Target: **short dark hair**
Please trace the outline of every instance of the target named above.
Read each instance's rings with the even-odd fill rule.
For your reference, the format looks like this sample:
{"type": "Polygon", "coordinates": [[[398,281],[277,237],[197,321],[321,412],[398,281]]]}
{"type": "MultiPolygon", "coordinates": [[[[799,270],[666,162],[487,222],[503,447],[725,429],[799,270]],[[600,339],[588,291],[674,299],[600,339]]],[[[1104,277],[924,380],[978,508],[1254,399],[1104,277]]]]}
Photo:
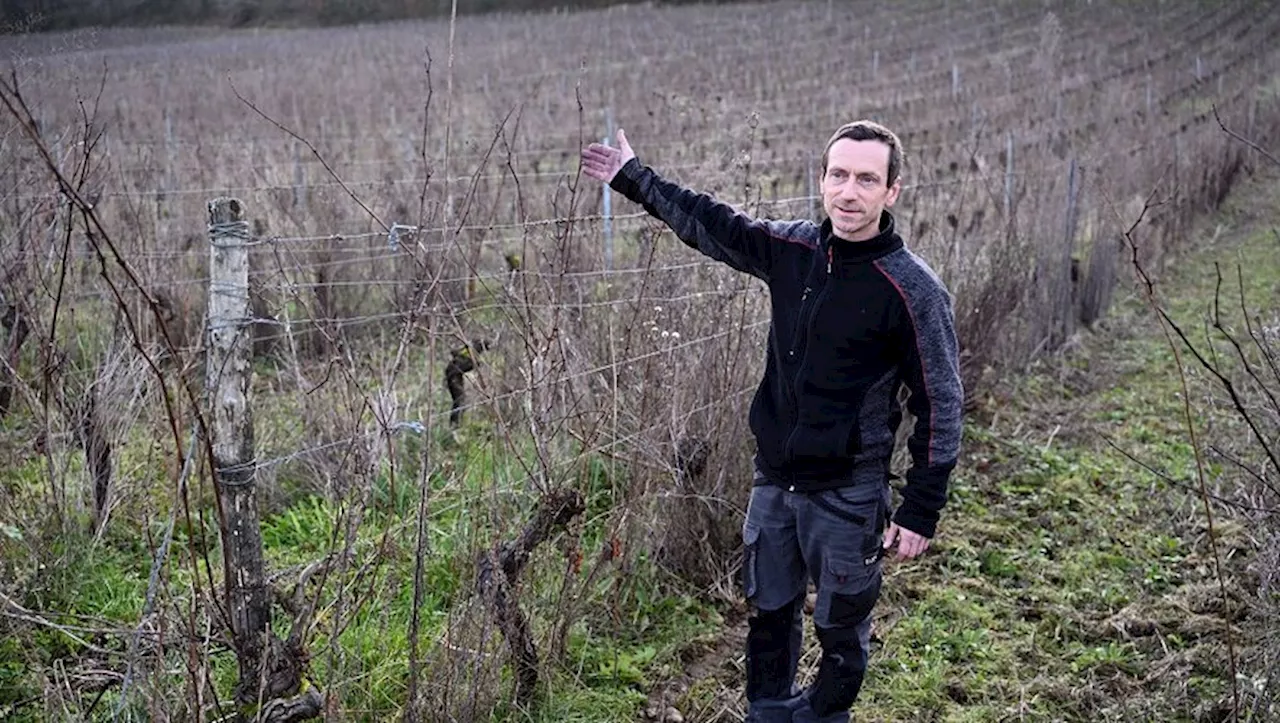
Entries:
{"type": "Polygon", "coordinates": [[[842,125],[831,137],[827,143],[822,155],[822,172],[825,177],[829,158],[830,149],[838,140],[847,139],[858,141],[872,140],[882,142],[890,148],[886,186],[891,186],[898,181],[905,155],[901,142],[897,135],[881,124],[867,120],[859,120],[842,125]]]}

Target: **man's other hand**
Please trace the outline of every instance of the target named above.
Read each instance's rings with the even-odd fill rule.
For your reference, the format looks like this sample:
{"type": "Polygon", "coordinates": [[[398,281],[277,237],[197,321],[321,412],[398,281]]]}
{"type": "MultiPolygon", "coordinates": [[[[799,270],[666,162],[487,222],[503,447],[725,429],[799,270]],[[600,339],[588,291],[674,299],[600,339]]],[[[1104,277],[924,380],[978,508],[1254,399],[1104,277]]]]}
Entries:
{"type": "Polygon", "coordinates": [[[898,551],[894,559],[900,561],[917,557],[925,552],[929,547],[930,539],[900,526],[892,522],[884,538],[883,546],[886,551],[891,549],[896,542],[898,551]]]}
{"type": "Polygon", "coordinates": [[[581,156],[582,170],[589,176],[606,183],[610,183],[619,170],[630,160],[636,156],[625,136],[623,129],[619,128],[616,132],[617,148],[598,143],[593,143],[583,149],[581,156]]]}

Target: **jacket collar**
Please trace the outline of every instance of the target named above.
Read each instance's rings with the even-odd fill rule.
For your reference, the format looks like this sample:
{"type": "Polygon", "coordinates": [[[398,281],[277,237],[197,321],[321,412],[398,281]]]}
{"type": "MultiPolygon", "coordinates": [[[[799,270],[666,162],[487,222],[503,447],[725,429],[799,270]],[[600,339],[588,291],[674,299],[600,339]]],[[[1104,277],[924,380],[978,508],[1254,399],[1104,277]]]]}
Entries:
{"type": "Polygon", "coordinates": [[[881,215],[878,235],[869,240],[858,242],[852,242],[833,236],[831,219],[824,220],[821,226],[822,247],[831,252],[833,261],[841,263],[866,263],[878,259],[903,247],[904,243],[900,236],[896,233],[894,216],[887,210],[883,210],[881,215]]]}

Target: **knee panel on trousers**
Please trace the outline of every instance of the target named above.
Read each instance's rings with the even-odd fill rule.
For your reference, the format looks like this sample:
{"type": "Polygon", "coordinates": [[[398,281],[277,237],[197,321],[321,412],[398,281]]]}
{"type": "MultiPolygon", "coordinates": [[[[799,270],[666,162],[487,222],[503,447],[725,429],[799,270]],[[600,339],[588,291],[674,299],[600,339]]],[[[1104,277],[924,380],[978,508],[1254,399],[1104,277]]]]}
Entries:
{"type": "Polygon", "coordinates": [[[815,714],[820,718],[842,710],[848,710],[856,699],[865,674],[867,659],[860,642],[857,628],[818,628],[817,633],[823,652],[818,675],[808,693],[809,702],[815,714]]]}
{"type": "Polygon", "coordinates": [[[818,676],[809,692],[809,700],[814,712],[820,717],[848,709],[855,701],[862,685],[867,665],[868,652],[866,648],[870,614],[879,594],[879,580],[861,591],[847,595],[833,594],[829,618],[831,627],[817,626],[816,631],[823,653],[818,676]]]}
{"type": "Polygon", "coordinates": [[[802,625],[801,612],[803,600],[803,595],[775,610],[754,612],[748,620],[747,653],[747,696],[749,700],[780,698],[788,696],[795,676],[795,667],[801,640],[802,625]]]}

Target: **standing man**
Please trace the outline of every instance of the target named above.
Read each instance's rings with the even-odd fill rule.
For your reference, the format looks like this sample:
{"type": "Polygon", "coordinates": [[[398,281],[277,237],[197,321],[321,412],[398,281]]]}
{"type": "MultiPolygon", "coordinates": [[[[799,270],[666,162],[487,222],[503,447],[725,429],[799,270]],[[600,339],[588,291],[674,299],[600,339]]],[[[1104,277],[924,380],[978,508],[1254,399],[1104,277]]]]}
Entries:
{"type": "Polygon", "coordinates": [[[819,225],[807,220],[779,221],[751,218],[708,196],[678,186],[639,162],[620,128],[616,148],[593,143],[582,151],[582,170],[640,205],[671,228],[686,245],[766,282],[770,291],[772,315],[765,372],[748,415],[757,444],[755,479],[744,526],[743,592],[753,608],[746,644],[748,720],[758,723],[845,723],[862,684],[868,660],[871,614],[881,588],[881,558],[896,547],[896,560],[915,558],[927,550],[946,498],[948,480],[958,456],[963,398],[950,292],[925,262],[905,248],[890,210],[901,191],[902,146],[896,135],[880,124],[861,120],[838,128],[823,151],[821,186],[826,219],[819,225]],[[802,612],[808,578],[816,584],[815,628],[823,653],[816,680],[803,692],[794,684],[802,638],[802,612]],[[913,460],[898,509],[890,516],[890,461],[902,415],[898,395],[904,385],[916,424],[907,445],[913,460]]]}

